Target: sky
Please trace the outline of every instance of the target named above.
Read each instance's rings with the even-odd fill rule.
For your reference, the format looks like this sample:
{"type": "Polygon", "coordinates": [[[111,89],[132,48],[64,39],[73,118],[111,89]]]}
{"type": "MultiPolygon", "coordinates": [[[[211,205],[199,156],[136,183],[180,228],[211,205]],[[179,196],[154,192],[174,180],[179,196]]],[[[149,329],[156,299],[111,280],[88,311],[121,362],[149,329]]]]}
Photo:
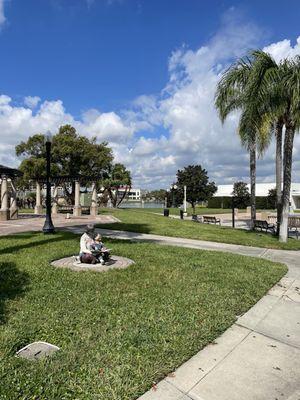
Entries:
{"type": "MultiPolygon", "coordinates": [[[[0,0],[0,164],[17,167],[21,160],[15,157],[15,145],[32,135],[50,130],[55,133],[60,125],[70,122],[80,134],[90,137],[96,136],[98,141],[107,141],[114,151],[115,161],[124,163],[132,172],[133,185],[144,189],[167,188],[175,179],[177,170],[191,164],[200,164],[207,169],[209,177],[219,185],[239,180],[249,181],[248,155],[241,146],[237,134],[238,114],[232,114],[222,126],[214,106],[214,96],[216,85],[222,74],[235,59],[245,55],[250,49],[261,48],[269,52],[276,60],[300,54],[300,33],[299,29],[300,5],[299,0],[286,0],[284,8],[280,1],[175,0],[0,0]]],[[[257,174],[259,182],[274,182],[274,142],[258,163],[257,174]]],[[[294,152],[293,180],[300,183],[300,135],[296,135],[294,152]]]]}

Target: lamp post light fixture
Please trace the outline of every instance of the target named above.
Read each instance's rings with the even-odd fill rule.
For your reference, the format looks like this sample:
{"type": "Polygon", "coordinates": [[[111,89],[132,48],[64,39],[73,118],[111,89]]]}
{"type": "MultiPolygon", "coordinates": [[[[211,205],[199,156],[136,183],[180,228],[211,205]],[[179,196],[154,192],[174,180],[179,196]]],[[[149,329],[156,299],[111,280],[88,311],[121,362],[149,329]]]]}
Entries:
{"type": "Polygon", "coordinates": [[[51,216],[51,184],[50,180],[51,166],[51,154],[52,136],[50,132],[48,131],[46,135],[46,189],[46,217],[45,222],[43,228],[43,232],[46,234],[52,234],[55,232],[54,227],[51,216]]]}
{"type": "Polygon", "coordinates": [[[170,187],[170,190],[172,194],[172,208],[175,208],[175,190],[177,190],[177,188],[178,188],[176,184],[172,184],[170,187]]]}

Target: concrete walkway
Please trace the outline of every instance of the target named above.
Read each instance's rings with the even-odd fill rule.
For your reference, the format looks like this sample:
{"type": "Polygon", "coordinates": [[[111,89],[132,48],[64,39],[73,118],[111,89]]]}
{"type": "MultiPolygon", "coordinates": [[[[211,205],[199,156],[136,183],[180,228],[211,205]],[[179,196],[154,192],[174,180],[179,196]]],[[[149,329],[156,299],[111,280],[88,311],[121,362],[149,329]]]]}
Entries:
{"type": "MultiPolygon", "coordinates": [[[[287,275],[265,296],[245,314],[237,319],[236,323],[217,339],[215,344],[207,346],[157,385],[142,396],[139,400],[279,400],[300,400],[300,252],[274,250],[211,242],[103,229],[98,229],[104,236],[126,240],[142,241],[149,240],[159,244],[228,252],[257,257],[286,263],[289,268],[287,275]]],[[[79,233],[83,229],[70,227],[66,229],[79,233]]]]}

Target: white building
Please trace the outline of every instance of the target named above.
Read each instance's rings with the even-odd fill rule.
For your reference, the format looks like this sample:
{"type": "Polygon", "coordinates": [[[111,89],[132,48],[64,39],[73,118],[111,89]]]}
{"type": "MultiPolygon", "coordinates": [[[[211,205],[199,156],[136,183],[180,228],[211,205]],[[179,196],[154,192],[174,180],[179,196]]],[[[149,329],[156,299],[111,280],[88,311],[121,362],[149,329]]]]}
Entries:
{"type": "MultiPolygon", "coordinates": [[[[300,209],[300,183],[292,183],[291,186],[290,200],[292,209],[300,209]]],[[[256,183],[256,197],[267,197],[270,189],[276,188],[276,183],[256,183]]],[[[226,185],[218,185],[217,190],[214,196],[217,197],[231,197],[233,190],[233,184],[226,185]]],[[[247,184],[248,188],[250,193],[250,184],[247,184]]]]}
{"type": "MultiPolygon", "coordinates": [[[[141,201],[141,189],[131,188],[129,192],[127,194],[126,199],[130,201],[141,201]]],[[[126,190],[121,188],[118,190],[119,194],[121,194],[126,190]]]]}

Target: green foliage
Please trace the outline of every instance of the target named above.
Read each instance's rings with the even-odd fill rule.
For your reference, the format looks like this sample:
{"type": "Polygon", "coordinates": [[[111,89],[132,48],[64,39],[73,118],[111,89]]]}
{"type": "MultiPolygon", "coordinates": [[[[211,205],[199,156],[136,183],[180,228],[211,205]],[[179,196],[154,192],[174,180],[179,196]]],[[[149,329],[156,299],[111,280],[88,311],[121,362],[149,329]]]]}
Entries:
{"type": "Polygon", "coordinates": [[[125,198],[131,187],[131,175],[130,171],[126,169],[124,165],[120,163],[116,163],[110,167],[107,173],[106,179],[101,182],[107,192],[110,199],[112,203],[113,207],[119,206],[125,198]],[[120,192],[120,189],[124,189],[124,191],[120,192]]]}
{"type": "Polygon", "coordinates": [[[267,200],[268,204],[268,208],[275,209],[276,209],[277,203],[277,192],[275,187],[274,189],[270,189],[268,193],[267,200]]]}
{"type": "Polygon", "coordinates": [[[266,260],[224,253],[156,245],[152,243],[135,243],[105,239],[105,243],[113,249],[114,254],[134,259],[135,264],[124,270],[116,270],[104,273],[89,271],[77,273],[66,269],[50,267],[51,260],[74,254],[78,251],[79,236],[68,233],[59,232],[52,236],[45,236],[39,233],[18,235],[0,238],[0,309],[1,313],[0,338],[0,398],[4,400],[38,399],[43,400],[82,400],[109,399],[131,400],[137,398],[153,385],[216,338],[236,321],[236,316],[244,313],[262,297],[286,272],[286,267],[266,260]],[[61,350],[45,360],[30,362],[15,357],[15,351],[36,340],[42,340],[58,345],[61,350]]]}
{"type": "Polygon", "coordinates": [[[167,191],[164,189],[161,189],[157,190],[153,190],[146,193],[142,196],[144,200],[153,200],[157,201],[164,202],[166,197],[167,197],[167,191]]]}
{"type": "MultiPolygon", "coordinates": [[[[77,133],[75,128],[70,125],[65,125],[60,127],[58,133],[53,136],[51,151],[51,173],[53,176],[58,175],[76,177],[97,177],[98,183],[98,190],[103,184],[114,205],[117,205],[120,200],[118,190],[121,187],[125,187],[127,191],[131,185],[131,179],[130,172],[121,164],[113,164],[113,154],[111,149],[106,142],[98,144],[95,138],[90,139],[77,133]]],[[[44,135],[39,134],[28,138],[27,142],[22,142],[16,146],[16,152],[17,156],[25,158],[21,161],[20,169],[24,174],[23,178],[19,180],[19,187],[26,187],[31,180],[37,180],[45,177],[46,166],[45,143],[45,139],[44,135]]],[[[62,184],[69,203],[74,204],[74,181],[72,185],[67,182],[62,184]]],[[[88,184],[90,181],[81,178],[81,185],[88,184]]]]}
{"type": "Polygon", "coordinates": [[[208,207],[211,208],[215,208],[217,209],[222,208],[227,209],[232,208],[232,198],[228,196],[223,196],[225,197],[212,197],[212,198],[208,200],[208,207]]]}
{"type": "Polygon", "coordinates": [[[241,181],[237,181],[239,182],[235,182],[233,186],[233,190],[232,194],[234,202],[235,207],[240,208],[245,208],[249,205],[250,199],[250,195],[249,190],[246,183],[241,181]]]}
{"type": "Polygon", "coordinates": [[[194,210],[196,205],[200,201],[206,201],[213,196],[213,194],[218,190],[214,182],[209,182],[209,178],[206,170],[201,167],[201,165],[189,165],[182,170],[178,170],[177,175],[177,180],[178,192],[183,200],[183,188],[185,184],[187,187],[187,200],[191,205],[194,210]]]}

